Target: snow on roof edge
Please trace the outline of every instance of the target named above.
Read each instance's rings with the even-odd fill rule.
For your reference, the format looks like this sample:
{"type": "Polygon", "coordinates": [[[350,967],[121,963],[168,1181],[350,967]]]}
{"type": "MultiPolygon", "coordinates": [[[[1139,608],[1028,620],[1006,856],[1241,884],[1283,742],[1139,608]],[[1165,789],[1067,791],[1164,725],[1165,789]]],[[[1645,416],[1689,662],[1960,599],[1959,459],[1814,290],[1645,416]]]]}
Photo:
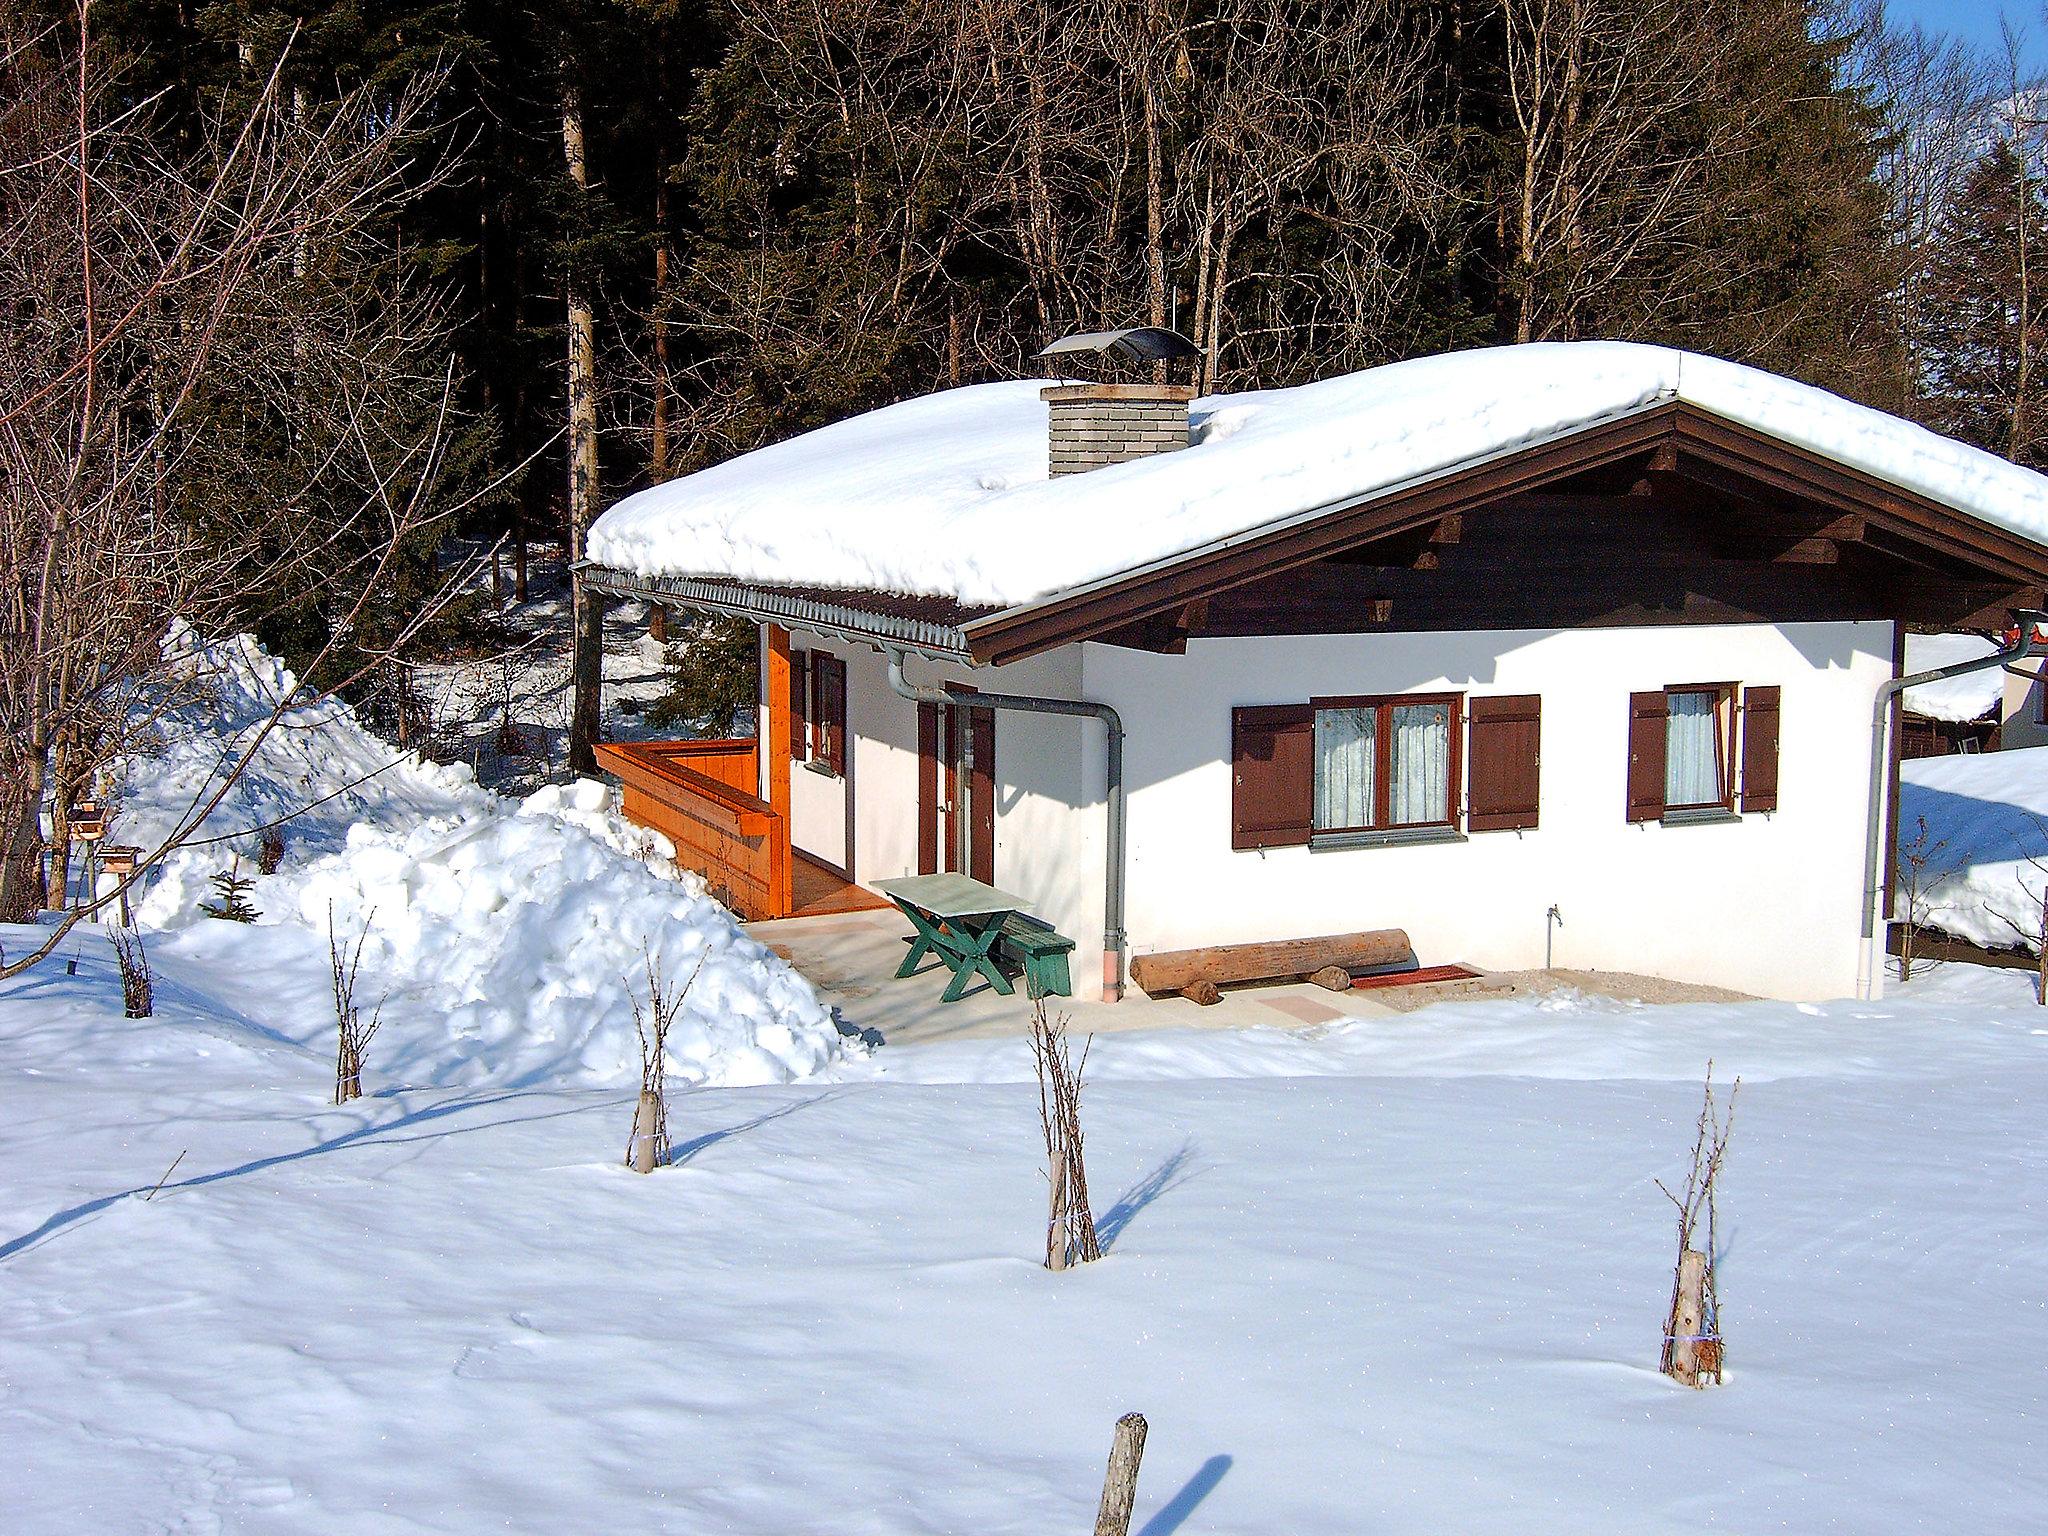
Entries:
{"type": "Polygon", "coordinates": [[[1719,359],[1634,343],[1577,342],[1476,349],[1416,359],[1281,390],[1212,396],[1194,403],[1191,449],[1049,481],[1041,381],[1010,381],[937,392],[861,414],[626,498],[597,521],[589,540],[592,558],[630,572],[948,596],[966,604],[1022,610],[1541,444],[1674,400],[1946,506],[1967,519],[2038,544],[2048,541],[2048,479],[1828,391],[1719,359]]]}

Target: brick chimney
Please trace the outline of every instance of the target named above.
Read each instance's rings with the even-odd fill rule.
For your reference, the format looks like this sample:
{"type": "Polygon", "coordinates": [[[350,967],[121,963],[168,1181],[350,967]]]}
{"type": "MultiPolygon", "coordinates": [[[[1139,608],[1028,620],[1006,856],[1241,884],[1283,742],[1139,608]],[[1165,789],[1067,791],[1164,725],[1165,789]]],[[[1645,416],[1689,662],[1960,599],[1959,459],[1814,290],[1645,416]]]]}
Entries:
{"type": "Polygon", "coordinates": [[[1189,403],[1196,391],[1190,386],[1143,384],[1072,383],[1045,387],[1040,395],[1049,405],[1049,475],[1054,477],[1083,472],[1190,446],[1189,403]]]}

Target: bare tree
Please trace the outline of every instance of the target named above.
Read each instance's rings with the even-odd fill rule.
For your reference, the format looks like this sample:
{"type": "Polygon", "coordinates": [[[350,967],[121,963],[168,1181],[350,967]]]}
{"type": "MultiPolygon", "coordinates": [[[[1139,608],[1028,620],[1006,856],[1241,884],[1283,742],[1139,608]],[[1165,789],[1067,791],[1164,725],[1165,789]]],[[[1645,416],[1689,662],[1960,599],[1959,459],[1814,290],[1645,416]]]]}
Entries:
{"type": "Polygon", "coordinates": [[[2005,905],[1985,903],[1986,910],[2012,931],[2020,946],[2035,953],[2035,988],[2037,1005],[2048,1006],[2048,857],[2033,849],[2048,848],[2048,820],[2030,815],[2036,838],[2032,849],[2020,838],[2014,838],[2016,857],[2014,884],[2018,895],[2017,912],[2006,910],[2005,905]],[[2033,872],[2032,882],[2018,864],[2033,872]]]}
{"type": "Polygon", "coordinates": [[[1101,1251],[1087,1189],[1080,1104],[1088,1045],[1084,1046],[1078,1061],[1073,1058],[1066,1034],[1067,1017],[1049,1020],[1043,999],[1034,999],[1031,1038],[1040,1091],[1041,1127],[1048,1160],[1049,1214],[1046,1238],[1046,1268],[1060,1270],[1099,1258],[1101,1251]]]}
{"type": "Polygon", "coordinates": [[[1740,125],[1726,122],[1702,135],[1677,133],[1731,60],[1739,30],[1721,5],[1684,0],[1492,0],[1504,43],[1504,78],[1511,163],[1503,219],[1508,268],[1505,275],[1514,340],[1572,339],[1580,335],[1594,303],[1618,278],[1653,256],[1684,251],[1710,210],[1701,194],[1705,169],[1731,145],[1740,125]]]}
{"type": "Polygon", "coordinates": [[[1896,927],[1899,934],[1899,974],[1901,982],[1911,981],[1916,962],[1920,930],[1930,913],[1933,892],[1956,872],[1960,861],[1948,855],[1948,840],[1934,838],[1924,816],[1918,816],[1914,836],[1900,841],[1898,848],[1897,896],[1904,902],[1904,912],[1896,927]]]}
{"type": "MultiPolygon", "coordinates": [[[[390,97],[357,92],[316,111],[280,103],[281,58],[243,115],[210,120],[197,136],[171,133],[148,102],[131,100],[92,34],[90,0],[80,0],[75,28],[22,32],[19,11],[0,19],[0,296],[16,319],[0,330],[0,812],[0,918],[17,917],[40,902],[41,815],[51,809],[63,863],[68,805],[113,759],[142,745],[183,686],[163,656],[166,622],[176,615],[203,632],[232,629],[315,590],[330,635],[298,673],[314,689],[347,685],[339,658],[364,653],[367,606],[409,541],[451,505],[442,485],[454,373],[421,361],[446,352],[445,307],[380,261],[382,225],[434,178],[420,163],[435,83],[425,80],[390,97]],[[260,478],[236,432],[260,414],[290,450],[260,478]]],[[[279,699],[270,718],[223,748],[220,770],[165,839],[113,889],[69,912],[40,947],[0,970],[11,975],[52,953],[71,924],[108,903],[198,829],[294,699],[279,699]]],[[[410,640],[439,608],[432,600],[381,644],[386,652],[410,640]]]]}
{"type": "Polygon", "coordinates": [[[344,1104],[360,1097],[367,1047],[380,1028],[382,1004],[365,1020],[356,1002],[355,992],[363,951],[370,933],[370,918],[366,917],[351,948],[335,929],[332,903],[328,910],[331,991],[337,1027],[337,1045],[334,1103],[344,1104]]]}

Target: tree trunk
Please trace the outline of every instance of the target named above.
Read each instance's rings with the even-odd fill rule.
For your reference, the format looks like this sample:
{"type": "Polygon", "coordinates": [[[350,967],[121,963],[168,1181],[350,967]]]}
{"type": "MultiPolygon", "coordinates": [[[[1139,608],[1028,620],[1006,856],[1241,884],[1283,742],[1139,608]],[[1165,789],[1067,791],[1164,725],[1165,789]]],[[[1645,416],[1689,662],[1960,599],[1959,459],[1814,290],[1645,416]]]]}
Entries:
{"type": "Polygon", "coordinates": [[[1050,1206],[1046,1256],[1046,1267],[1056,1272],[1067,1269],[1069,1252],[1068,1185],[1065,1153],[1057,1150],[1051,1160],[1050,1175],[1050,1206]]]}
{"type": "Polygon", "coordinates": [[[24,921],[32,915],[42,895],[40,868],[40,811],[46,766],[40,753],[30,752],[25,767],[24,780],[18,787],[19,802],[12,803],[12,825],[6,829],[5,843],[0,845],[0,921],[24,921]]]}
{"type": "MultiPolygon", "coordinates": [[[[568,526],[570,563],[583,559],[588,531],[596,516],[599,496],[594,312],[583,273],[571,273],[567,284],[568,526]]],[[[572,771],[591,775],[596,771],[594,748],[599,734],[602,654],[602,610],[598,598],[580,582],[573,582],[574,644],[568,759],[572,771]]],[[[580,199],[589,189],[582,96],[565,65],[562,95],[562,134],[566,168],[580,199]]]]}
{"type": "Polygon", "coordinates": [[[668,216],[667,168],[658,165],[654,207],[655,233],[653,327],[654,370],[650,459],[650,478],[657,484],[670,478],[671,426],[669,380],[670,349],[668,303],[671,280],[671,255],[667,236],[668,216]]]}

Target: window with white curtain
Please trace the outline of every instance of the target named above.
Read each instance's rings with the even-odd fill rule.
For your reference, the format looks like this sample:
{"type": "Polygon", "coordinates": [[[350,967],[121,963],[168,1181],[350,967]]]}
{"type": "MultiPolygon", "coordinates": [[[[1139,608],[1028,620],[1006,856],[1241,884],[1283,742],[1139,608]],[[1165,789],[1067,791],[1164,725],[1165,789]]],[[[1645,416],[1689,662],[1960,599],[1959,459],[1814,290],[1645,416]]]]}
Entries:
{"type": "Polygon", "coordinates": [[[1454,817],[1456,794],[1453,745],[1456,737],[1456,697],[1418,697],[1318,701],[1314,721],[1314,826],[1318,832],[1373,830],[1450,825],[1454,817]]]}
{"type": "Polygon", "coordinates": [[[1667,690],[1665,801],[1666,809],[1693,809],[1726,805],[1728,798],[1726,778],[1727,762],[1724,710],[1728,691],[1717,688],[1679,688],[1667,690]]]}

